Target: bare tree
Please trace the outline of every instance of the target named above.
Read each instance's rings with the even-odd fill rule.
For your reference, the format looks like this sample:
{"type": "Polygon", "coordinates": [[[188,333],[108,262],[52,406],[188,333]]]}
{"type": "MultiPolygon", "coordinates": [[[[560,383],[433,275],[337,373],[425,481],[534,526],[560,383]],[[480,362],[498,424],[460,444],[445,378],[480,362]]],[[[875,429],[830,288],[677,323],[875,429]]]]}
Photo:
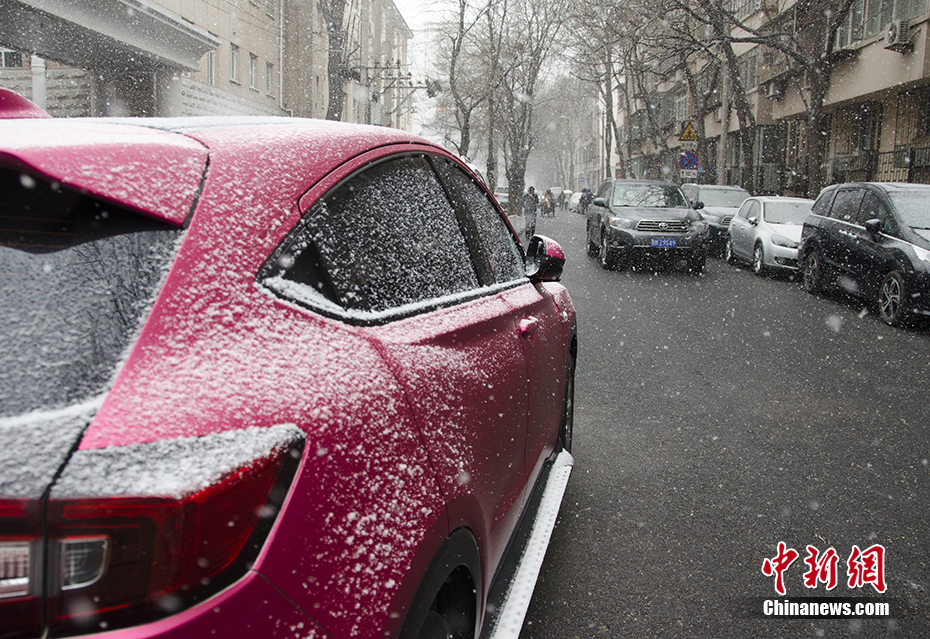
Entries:
{"type": "Polygon", "coordinates": [[[352,79],[358,79],[357,71],[353,70],[350,60],[349,39],[345,21],[346,0],[319,0],[318,9],[326,25],[328,42],[327,51],[328,102],[326,119],[338,121],[342,119],[346,96],[345,83],[352,79]]]}
{"type": "Polygon", "coordinates": [[[520,197],[524,189],[527,160],[534,145],[537,132],[534,126],[534,105],[535,93],[547,63],[551,62],[568,7],[567,0],[514,0],[510,19],[504,24],[502,59],[504,66],[500,94],[497,103],[504,132],[506,165],[505,169],[510,195],[508,206],[510,215],[519,213],[521,204],[520,197]]]}

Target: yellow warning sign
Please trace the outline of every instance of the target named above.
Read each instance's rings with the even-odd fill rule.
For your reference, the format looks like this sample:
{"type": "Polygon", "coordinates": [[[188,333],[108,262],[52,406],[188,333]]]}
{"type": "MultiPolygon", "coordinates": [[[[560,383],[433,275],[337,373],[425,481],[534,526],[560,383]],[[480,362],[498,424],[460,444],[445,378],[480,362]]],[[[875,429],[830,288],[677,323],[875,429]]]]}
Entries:
{"type": "Polygon", "coordinates": [[[691,123],[688,122],[679,138],[679,141],[685,141],[694,142],[698,141],[698,136],[691,123]]]}

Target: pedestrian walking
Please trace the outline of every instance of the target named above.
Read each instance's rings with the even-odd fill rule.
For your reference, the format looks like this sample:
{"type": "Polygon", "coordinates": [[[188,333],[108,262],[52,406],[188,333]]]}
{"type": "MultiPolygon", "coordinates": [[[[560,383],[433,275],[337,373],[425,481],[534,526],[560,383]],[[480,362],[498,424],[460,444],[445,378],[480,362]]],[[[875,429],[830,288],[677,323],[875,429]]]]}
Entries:
{"type": "Polygon", "coordinates": [[[528,242],[535,233],[537,218],[537,213],[539,202],[539,198],[535,191],[534,187],[530,186],[527,192],[523,197],[522,206],[525,223],[525,235],[528,242]]]}

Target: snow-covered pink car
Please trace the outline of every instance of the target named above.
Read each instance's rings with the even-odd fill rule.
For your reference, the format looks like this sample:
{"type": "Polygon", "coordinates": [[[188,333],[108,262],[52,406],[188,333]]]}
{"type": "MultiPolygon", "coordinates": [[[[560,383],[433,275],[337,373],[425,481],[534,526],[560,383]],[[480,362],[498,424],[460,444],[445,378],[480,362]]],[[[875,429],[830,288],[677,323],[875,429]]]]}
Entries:
{"type": "Polygon", "coordinates": [[[402,130],[287,118],[53,119],[10,92],[0,92],[0,636],[29,638],[103,634],[112,639],[236,637],[416,638],[493,636],[507,614],[523,619],[507,587],[531,587],[536,574],[521,550],[527,543],[545,546],[571,467],[573,381],[577,348],[575,311],[560,278],[565,255],[553,240],[535,236],[525,251],[490,193],[456,156],[402,130]]]}

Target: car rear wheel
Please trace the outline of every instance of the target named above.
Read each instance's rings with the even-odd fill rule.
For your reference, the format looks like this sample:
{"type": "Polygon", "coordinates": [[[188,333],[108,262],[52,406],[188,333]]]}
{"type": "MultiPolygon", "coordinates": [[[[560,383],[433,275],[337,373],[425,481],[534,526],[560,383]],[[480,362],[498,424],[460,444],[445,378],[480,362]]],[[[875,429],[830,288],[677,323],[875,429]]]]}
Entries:
{"type": "Polygon", "coordinates": [[[765,269],[764,256],[763,248],[761,244],[756,244],[753,254],[752,269],[755,274],[762,275],[765,269]]]}
{"type": "Polygon", "coordinates": [[[891,326],[901,326],[905,315],[903,302],[906,298],[904,279],[898,271],[892,271],[885,278],[880,288],[878,302],[880,317],[891,326]]]}
{"type": "Polygon", "coordinates": [[[474,639],[478,633],[477,622],[480,603],[481,563],[475,536],[467,528],[459,528],[451,534],[432,561],[419,587],[398,635],[399,639],[474,639]]]}
{"type": "Polygon", "coordinates": [[[596,243],[591,241],[591,234],[590,223],[588,223],[587,234],[586,232],[587,244],[587,255],[592,256],[598,255],[599,251],[599,247],[596,243]]]}
{"type": "Polygon", "coordinates": [[[805,291],[809,293],[814,294],[822,290],[823,286],[823,277],[819,254],[816,250],[812,250],[803,257],[802,270],[802,285],[805,291]]]}

